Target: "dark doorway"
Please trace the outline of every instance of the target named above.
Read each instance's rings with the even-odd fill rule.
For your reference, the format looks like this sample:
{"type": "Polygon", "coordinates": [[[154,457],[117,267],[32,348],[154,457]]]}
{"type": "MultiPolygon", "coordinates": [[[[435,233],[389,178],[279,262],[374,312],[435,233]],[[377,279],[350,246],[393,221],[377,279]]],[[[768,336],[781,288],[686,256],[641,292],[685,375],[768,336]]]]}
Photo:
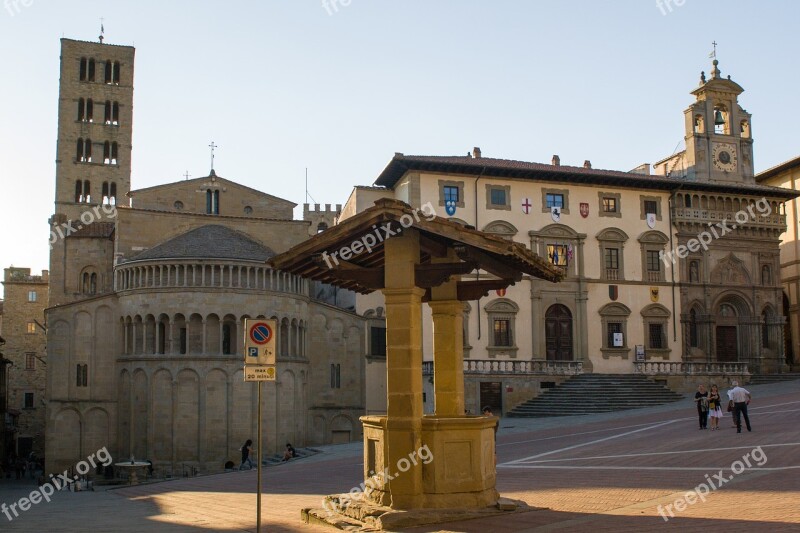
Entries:
{"type": "Polygon", "coordinates": [[[716,351],[717,361],[722,362],[738,362],[738,351],[737,330],[737,326],[717,326],[716,331],[716,351]]]}
{"type": "Polygon", "coordinates": [[[484,407],[489,406],[495,416],[501,416],[502,412],[502,382],[480,382],[480,409],[482,410],[484,407]]]}
{"type": "Polygon", "coordinates": [[[29,437],[18,437],[17,442],[18,448],[17,453],[19,457],[28,458],[33,448],[33,439],[29,437]]]}
{"type": "Polygon", "coordinates": [[[572,324],[572,317],[568,308],[559,304],[550,307],[546,314],[545,326],[546,340],[546,360],[565,360],[569,361],[573,360],[572,324]]]}

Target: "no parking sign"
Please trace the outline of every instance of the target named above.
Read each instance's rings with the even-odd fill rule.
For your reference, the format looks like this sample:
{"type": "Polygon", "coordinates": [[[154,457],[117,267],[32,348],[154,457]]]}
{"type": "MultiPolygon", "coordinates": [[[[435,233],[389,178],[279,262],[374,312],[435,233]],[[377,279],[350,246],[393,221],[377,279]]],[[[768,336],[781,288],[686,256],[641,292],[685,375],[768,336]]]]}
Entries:
{"type": "Polygon", "coordinates": [[[245,365],[275,365],[275,342],[277,325],[275,319],[245,319],[244,328],[245,336],[244,340],[245,354],[245,365]]]}

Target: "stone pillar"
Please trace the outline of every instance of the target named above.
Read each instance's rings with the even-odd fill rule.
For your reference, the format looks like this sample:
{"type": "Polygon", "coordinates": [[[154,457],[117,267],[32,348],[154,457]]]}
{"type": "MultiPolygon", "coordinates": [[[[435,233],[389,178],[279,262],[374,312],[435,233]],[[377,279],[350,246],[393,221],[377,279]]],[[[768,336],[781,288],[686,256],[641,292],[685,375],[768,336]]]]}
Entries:
{"type": "Polygon", "coordinates": [[[435,415],[440,416],[460,417],[464,415],[463,333],[463,303],[457,300],[430,301],[433,321],[434,387],[435,415]]]}
{"type": "MultiPolygon", "coordinates": [[[[387,413],[385,439],[385,464],[393,471],[401,459],[408,460],[409,455],[421,448],[423,406],[422,395],[422,342],[421,301],[424,291],[415,285],[415,266],[419,263],[420,249],[418,234],[413,230],[407,230],[401,235],[385,240],[385,286],[383,290],[386,306],[387,338],[387,413]]],[[[421,507],[424,502],[422,472],[422,464],[410,466],[408,471],[389,482],[387,487],[390,494],[390,505],[395,509],[409,509],[421,507]]]]}

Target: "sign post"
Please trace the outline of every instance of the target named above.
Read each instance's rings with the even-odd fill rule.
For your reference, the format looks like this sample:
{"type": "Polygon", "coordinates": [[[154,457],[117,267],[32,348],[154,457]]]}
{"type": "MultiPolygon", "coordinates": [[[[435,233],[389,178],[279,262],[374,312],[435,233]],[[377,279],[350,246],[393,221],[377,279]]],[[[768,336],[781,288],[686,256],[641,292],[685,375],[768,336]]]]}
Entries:
{"type": "Polygon", "coordinates": [[[261,533],[262,462],[262,381],[276,381],[275,355],[277,323],[272,319],[245,319],[244,326],[244,349],[245,355],[244,378],[245,382],[257,381],[257,506],[257,533],[261,533]]]}

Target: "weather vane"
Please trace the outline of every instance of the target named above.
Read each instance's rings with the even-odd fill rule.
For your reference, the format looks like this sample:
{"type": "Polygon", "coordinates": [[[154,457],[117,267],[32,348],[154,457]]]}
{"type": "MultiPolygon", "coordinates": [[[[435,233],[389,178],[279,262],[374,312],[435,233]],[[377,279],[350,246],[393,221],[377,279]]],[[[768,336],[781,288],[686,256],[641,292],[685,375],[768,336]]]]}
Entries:
{"type": "Polygon", "coordinates": [[[101,27],[99,39],[100,43],[102,44],[104,40],[104,18],[100,17],[101,23],[101,27]]]}

